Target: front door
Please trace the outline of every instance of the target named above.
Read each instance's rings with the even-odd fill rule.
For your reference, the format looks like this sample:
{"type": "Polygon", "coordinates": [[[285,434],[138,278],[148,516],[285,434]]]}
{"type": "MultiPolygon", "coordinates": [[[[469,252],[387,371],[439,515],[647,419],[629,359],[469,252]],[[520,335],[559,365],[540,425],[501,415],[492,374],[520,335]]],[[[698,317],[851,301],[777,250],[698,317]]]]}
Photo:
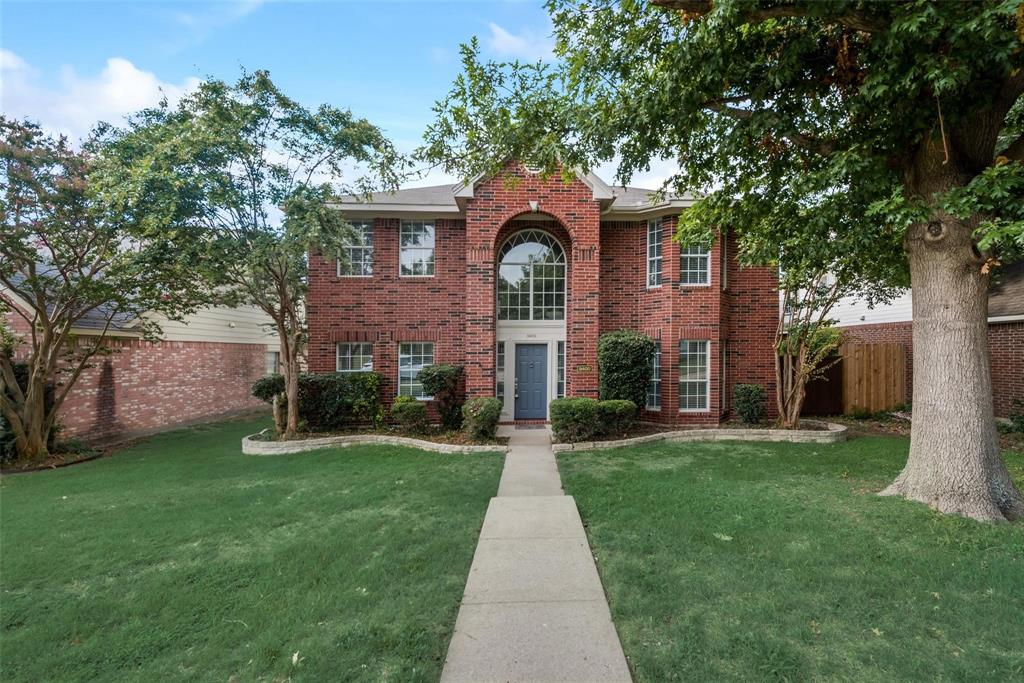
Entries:
{"type": "Polygon", "coordinates": [[[515,348],[516,361],[515,370],[515,419],[546,419],[547,395],[547,344],[517,344],[515,348]]]}

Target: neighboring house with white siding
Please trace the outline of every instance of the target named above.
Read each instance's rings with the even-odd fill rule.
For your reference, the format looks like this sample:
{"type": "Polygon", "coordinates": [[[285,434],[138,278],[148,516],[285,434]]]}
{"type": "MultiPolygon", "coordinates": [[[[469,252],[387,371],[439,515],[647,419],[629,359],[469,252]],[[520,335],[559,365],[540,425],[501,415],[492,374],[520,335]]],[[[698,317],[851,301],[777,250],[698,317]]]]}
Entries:
{"type": "MultiPolygon", "coordinates": [[[[269,328],[270,319],[255,307],[215,307],[201,310],[180,321],[157,319],[162,329],[160,341],[145,341],[133,320],[120,321],[107,333],[112,354],[97,356],[78,381],[61,410],[62,436],[98,440],[116,439],[161,431],[177,426],[211,420],[260,408],[263,404],[250,396],[250,384],[265,374],[276,370],[278,338],[269,328]]],[[[87,317],[73,331],[80,335],[96,335],[106,321],[102,316],[87,317]]],[[[29,324],[15,312],[8,312],[2,322],[18,336],[29,334],[29,324]]],[[[25,305],[0,288],[0,296],[25,312],[25,305]]]]}

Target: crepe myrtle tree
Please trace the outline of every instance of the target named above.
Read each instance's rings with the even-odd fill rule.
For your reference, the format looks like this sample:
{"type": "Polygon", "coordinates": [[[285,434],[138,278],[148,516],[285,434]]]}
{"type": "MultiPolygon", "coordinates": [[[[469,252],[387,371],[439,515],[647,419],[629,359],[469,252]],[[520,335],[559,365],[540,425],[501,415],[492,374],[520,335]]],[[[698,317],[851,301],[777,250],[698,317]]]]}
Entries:
{"type": "Polygon", "coordinates": [[[45,459],[59,409],[95,356],[112,352],[108,340],[113,333],[154,338],[160,333],[158,318],[178,318],[210,300],[210,282],[193,274],[191,263],[210,246],[210,235],[153,218],[151,185],[139,184],[140,197],[131,207],[100,191],[95,179],[105,163],[92,138],[77,150],[64,138],[49,137],[34,123],[0,117],[0,321],[0,411],[13,435],[17,459],[29,462],[45,459]],[[19,383],[14,366],[17,360],[27,364],[26,378],[19,383]],[[44,400],[49,386],[54,388],[52,404],[44,400]],[[89,334],[75,334],[86,327],[89,334]]]}
{"type": "Polygon", "coordinates": [[[253,305],[268,315],[280,342],[281,366],[285,389],[274,410],[285,437],[294,434],[299,426],[298,379],[306,338],[304,308],[311,250],[344,259],[339,246],[362,238],[330,204],[341,194],[367,195],[372,189],[396,189],[405,163],[379,128],[347,111],[323,104],[312,110],[285,96],[265,71],[244,72],[235,84],[209,79],[173,107],[166,103],[135,115],[123,129],[111,129],[104,142],[123,162],[108,175],[108,191],[135,197],[137,183],[161,183],[165,210],[174,212],[183,226],[200,226],[216,237],[205,259],[195,265],[219,280],[218,299],[227,305],[253,305]],[[280,404],[288,406],[283,417],[280,404]]]}
{"type": "MultiPolygon", "coordinates": [[[[700,193],[696,205],[683,215],[677,237],[691,241],[718,225],[731,225],[741,245],[777,228],[765,208],[775,202],[813,212],[824,195],[849,210],[836,229],[856,234],[861,245],[846,258],[870,258],[882,244],[901,257],[913,288],[914,410],[910,452],[906,467],[884,493],[924,502],[939,510],[992,522],[1024,516],[1024,498],[1011,480],[999,455],[986,342],[988,283],[1000,262],[1017,256],[1024,240],[1024,13],[1018,0],[872,3],[859,0],[622,0],[550,0],[558,60],[550,63],[500,64],[481,62],[474,42],[463,49],[464,72],[441,103],[420,154],[463,176],[498,171],[506,158],[525,158],[547,170],[589,167],[614,158],[622,182],[660,158],[677,161],[681,168],[662,189],[700,193]]],[[[804,224],[786,225],[786,239],[802,240],[804,224]]]]}

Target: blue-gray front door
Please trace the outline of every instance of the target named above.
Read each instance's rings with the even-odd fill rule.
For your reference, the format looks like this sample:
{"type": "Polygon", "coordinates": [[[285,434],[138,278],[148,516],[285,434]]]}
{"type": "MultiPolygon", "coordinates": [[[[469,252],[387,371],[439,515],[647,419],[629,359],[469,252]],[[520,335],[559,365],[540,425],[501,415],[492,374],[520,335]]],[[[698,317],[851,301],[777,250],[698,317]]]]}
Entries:
{"type": "Polygon", "coordinates": [[[516,374],[515,419],[546,419],[547,395],[547,344],[516,344],[516,374]]]}

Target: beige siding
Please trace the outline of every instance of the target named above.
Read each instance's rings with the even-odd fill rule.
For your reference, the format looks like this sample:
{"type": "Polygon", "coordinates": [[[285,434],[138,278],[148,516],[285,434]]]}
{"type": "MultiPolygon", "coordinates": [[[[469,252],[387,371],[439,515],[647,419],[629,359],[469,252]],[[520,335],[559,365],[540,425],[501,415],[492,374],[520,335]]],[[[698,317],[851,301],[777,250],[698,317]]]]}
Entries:
{"type": "Polygon", "coordinates": [[[169,341],[185,341],[254,344],[265,344],[276,350],[278,343],[277,335],[266,326],[271,322],[270,318],[254,307],[229,308],[225,307],[215,307],[199,311],[182,321],[158,320],[163,330],[162,338],[169,341]]]}

